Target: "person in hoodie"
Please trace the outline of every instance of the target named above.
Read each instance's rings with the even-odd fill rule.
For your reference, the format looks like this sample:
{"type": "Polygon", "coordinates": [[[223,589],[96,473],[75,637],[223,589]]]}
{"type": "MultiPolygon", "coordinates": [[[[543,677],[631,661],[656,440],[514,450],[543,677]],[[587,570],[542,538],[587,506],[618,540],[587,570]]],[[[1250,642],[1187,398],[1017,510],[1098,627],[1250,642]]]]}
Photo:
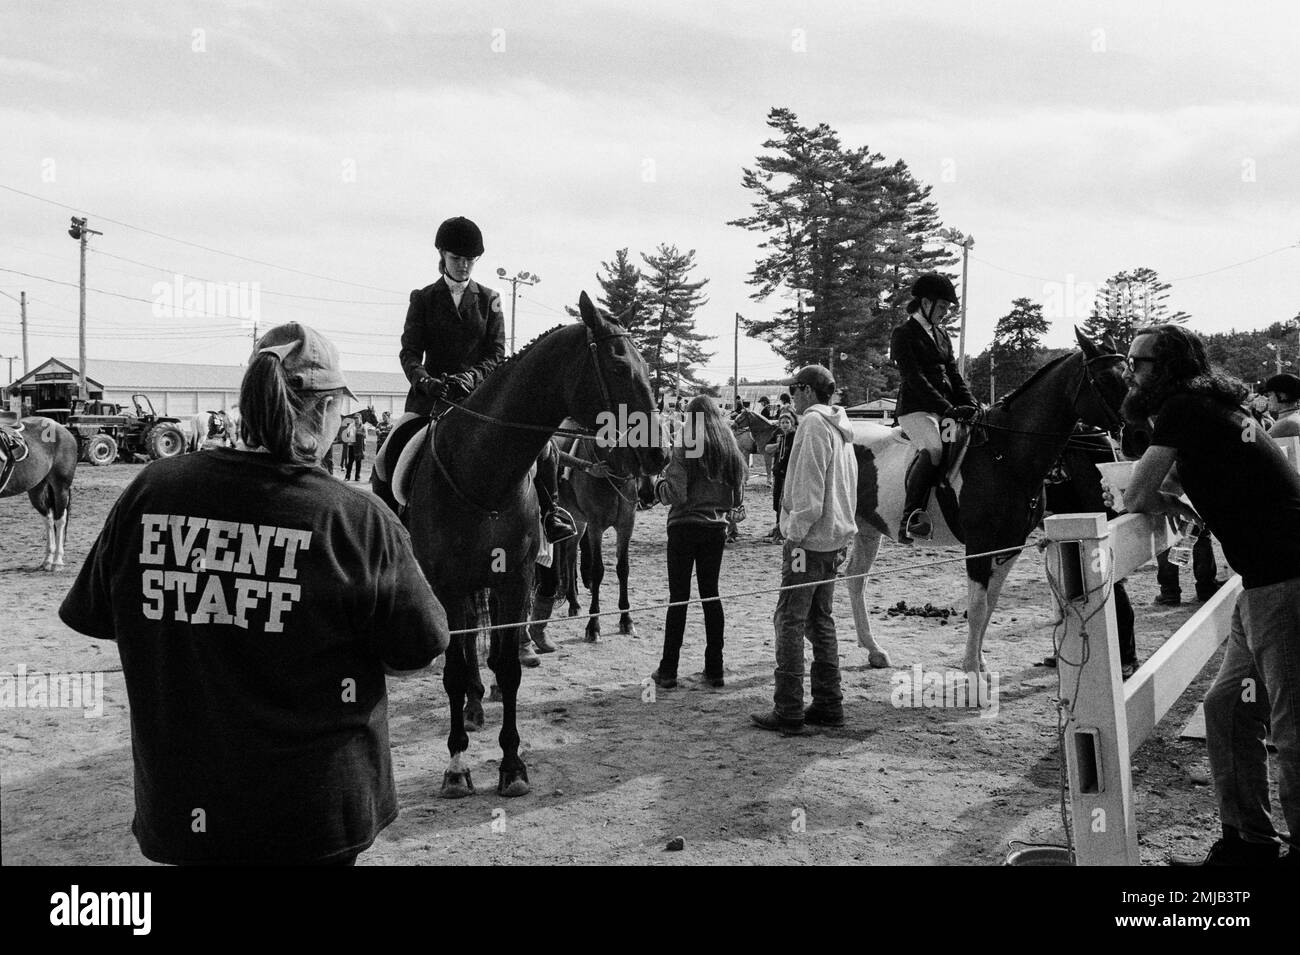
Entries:
{"type": "MultiPolygon", "coordinates": [[[[714,398],[700,394],[686,406],[685,441],[675,444],[663,479],[655,489],[660,501],[671,506],[668,517],[667,566],[670,602],[688,601],[693,567],[695,571],[705,624],[706,644],[703,681],[713,688],[723,687],[724,612],[718,600],[719,578],[731,510],[743,503],[748,472],[743,455],[714,398]]],[[[664,645],[660,664],[651,677],[659,688],[670,689],[677,685],[677,672],[688,609],[684,604],[666,610],[664,645]]]]}
{"type": "Polygon", "coordinates": [[[836,385],[828,369],[816,364],[802,368],[789,384],[799,419],[785,477],[779,528],[784,535],[782,586],[816,584],[781,591],[774,616],[776,668],[773,711],[750,715],[757,726],[791,735],[801,733],[805,725],[839,726],[844,724],[835,621],[832,612],[836,570],[843,550],[851,544],[856,533],[855,508],[858,475],[852,428],[844,409],[830,404],[836,385]],[[804,639],[812,643],[811,689],[812,705],[803,709],[804,639]]]}

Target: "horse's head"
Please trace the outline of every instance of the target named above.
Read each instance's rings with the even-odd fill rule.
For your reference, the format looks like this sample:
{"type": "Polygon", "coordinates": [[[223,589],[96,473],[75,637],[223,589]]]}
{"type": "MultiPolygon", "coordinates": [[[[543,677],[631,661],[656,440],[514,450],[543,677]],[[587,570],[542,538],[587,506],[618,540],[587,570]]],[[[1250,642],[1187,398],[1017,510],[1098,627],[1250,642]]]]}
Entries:
{"type": "Polygon", "coordinates": [[[1109,336],[1095,343],[1076,327],[1076,337],[1082,350],[1083,374],[1075,399],[1074,409],[1084,423],[1114,433],[1119,431],[1123,423],[1120,408],[1128,389],[1122,374],[1125,364],[1124,356],[1119,355],[1109,336]]]}
{"type": "Polygon", "coordinates": [[[617,321],[602,317],[584,291],[579,298],[579,311],[586,330],[588,360],[582,374],[575,379],[568,393],[570,415],[596,430],[598,443],[613,450],[614,461],[634,460],[638,471],[648,474],[660,472],[667,463],[667,440],[653,399],[648,366],[635,346],[627,329],[617,321]]]}

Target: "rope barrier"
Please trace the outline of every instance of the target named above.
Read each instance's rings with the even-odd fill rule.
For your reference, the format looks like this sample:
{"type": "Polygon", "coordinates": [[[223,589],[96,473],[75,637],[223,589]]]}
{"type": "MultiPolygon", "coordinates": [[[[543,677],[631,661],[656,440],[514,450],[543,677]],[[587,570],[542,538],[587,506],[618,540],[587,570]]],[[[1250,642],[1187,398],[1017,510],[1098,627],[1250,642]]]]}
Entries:
{"type": "MultiPolygon", "coordinates": [[[[451,636],[460,636],[541,624],[578,622],[626,613],[641,613],[706,602],[721,602],[740,598],[820,586],[831,581],[827,579],[704,598],[695,597],[684,600],[572,616],[560,618],[530,619],[519,622],[498,624],[487,627],[476,627],[449,631],[451,636]]],[[[956,562],[994,556],[1007,553],[1017,553],[1038,545],[1028,544],[973,554],[908,565],[885,571],[839,576],[832,579],[847,581],[874,576],[879,577],[956,562]]]]}

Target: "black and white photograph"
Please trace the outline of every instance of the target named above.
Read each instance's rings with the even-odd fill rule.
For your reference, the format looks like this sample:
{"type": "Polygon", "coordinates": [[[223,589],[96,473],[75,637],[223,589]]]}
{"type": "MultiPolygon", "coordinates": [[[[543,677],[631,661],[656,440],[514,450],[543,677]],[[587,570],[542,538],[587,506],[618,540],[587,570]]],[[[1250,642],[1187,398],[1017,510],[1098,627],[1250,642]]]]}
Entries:
{"type": "Polygon", "coordinates": [[[94,873],[196,867],[637,866],[979,867],[1051,890],[1020,867],[1106,867],[1088,905],[1093,926],[1229,931],[1268,923],[1250,880],[1279,884],[1300,856],[1300,218],[1300,13],[1286,2],[718,2],[15,0],[0,7],[0,808],[0,860],[61,885],[36,921],[148,934],[146,909],[94,873]]]}

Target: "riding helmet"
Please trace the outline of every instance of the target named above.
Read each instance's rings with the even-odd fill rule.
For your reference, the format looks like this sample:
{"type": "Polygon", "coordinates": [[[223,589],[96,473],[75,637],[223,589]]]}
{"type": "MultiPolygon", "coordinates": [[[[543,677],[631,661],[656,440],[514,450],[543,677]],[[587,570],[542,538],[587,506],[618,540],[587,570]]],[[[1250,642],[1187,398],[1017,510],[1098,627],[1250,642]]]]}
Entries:
{"type": "Polygon", "coordinates": [[[920,276],[915,282],[912,288],[913,299],[918,300],[926,298],[950,302],[953,306],[958,306],[958,299],[954,286],[950,279],[939,273],[931,272],[920,276]]]}
{"type": "Polygon", "coordinates": [[[468,218],[457,216],[444,221],[436,232],[435,245],[438,250],[463,257],[474,258],[482,255],[484,251],[482,234],[478,226],[468,218]]]}

